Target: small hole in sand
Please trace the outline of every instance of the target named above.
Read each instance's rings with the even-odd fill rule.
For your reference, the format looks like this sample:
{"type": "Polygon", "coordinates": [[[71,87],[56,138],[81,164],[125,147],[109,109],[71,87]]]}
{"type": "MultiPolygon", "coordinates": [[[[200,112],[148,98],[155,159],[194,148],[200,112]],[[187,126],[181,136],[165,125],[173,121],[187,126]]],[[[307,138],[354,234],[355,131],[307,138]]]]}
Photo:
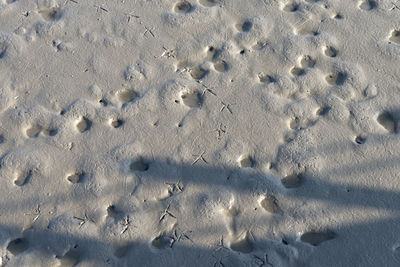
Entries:
{"type": "Polygon", "coordinates": [[[249,155],[244,155],[240,156],[238,160],[240,167],[245,168],[250,168],[254,166],[254,162],[253,158],[249,155]]]}
{"type": "Polygon", "coordinates": [[[75,173],[67,175],[66,179],[71,183],[74,184],[79,183],[81,179],[83,176],[83,174],[81,173],[75,173]]]}
{"type": "Polygon", "coordinates": [[[251,30],[252,26],[252,25],[251,21],[247,20],[244,21],[244,22],[236,24],[236,29],[241,32],[249,32],[251,30]]]}
{"type": "Polygon", "coordinates": [[[393,116],[390,112],[387,111],[381,112],[377,118],[377,122],[391,134],[394,134],[396,131],[396,122],[393,116]]]}
{"type": "Polygon", "coordinates": [[[346,73],[340,72],[335,72],[337,73],[332,73],[327,75],[325,79],[326,79],[326,82],[330,85],[339,85],[337,86],[343,85],[347,77],[346,73]]]}

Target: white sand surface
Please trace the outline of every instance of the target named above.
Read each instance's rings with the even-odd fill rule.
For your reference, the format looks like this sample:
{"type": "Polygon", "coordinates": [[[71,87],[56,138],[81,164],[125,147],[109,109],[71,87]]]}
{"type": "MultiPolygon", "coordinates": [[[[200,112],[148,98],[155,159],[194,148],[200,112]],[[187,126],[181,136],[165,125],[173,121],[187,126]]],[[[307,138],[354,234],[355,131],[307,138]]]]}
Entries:
{"type": "Polygon", "coordinates": [[[71,0],[0,0],[0,253],[2,266],[291,266],[295,267],[354,266],[400,266],[400,0],[394,0],[71,0]]]}

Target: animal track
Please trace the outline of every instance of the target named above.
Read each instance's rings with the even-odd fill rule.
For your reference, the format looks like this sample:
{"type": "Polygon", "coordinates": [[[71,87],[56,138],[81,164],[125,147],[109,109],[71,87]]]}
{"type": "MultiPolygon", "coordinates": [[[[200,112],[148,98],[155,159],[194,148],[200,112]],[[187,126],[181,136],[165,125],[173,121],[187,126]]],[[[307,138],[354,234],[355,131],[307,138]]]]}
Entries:
{"type": "Polygon", "coordinates": [[[240,167],[245,168],[249,168],[253,167],[254,163],[254,161],[250,155],[244,154],[245,155],[241,155],[238,160],[240,167]]]}
{"type": "Polygon", "coordinates": [[[124,105],[132,101],[137,97],[137,93],[135,91],[128,89],[122,89],[117,92],[117,96],[121,104],[124,105]]]}
{"type": "Polygon", "coordinates": [[[191,108],[196,108],[201,106],[201,97],[199,92],[195,91],[191,92],[187,92],[182,94],[181,97],[183,104],[191,108]]]}
{"type": "Polygon", "coordinates": [[[396,122],[393,116],[390,112],[386,111],[380,113],[377,118],[377,122],[383,127],[391,134],[397,133],[396,132],[396,122]]]}
{"type": "Polygon", "coordinates": [[[48,8],[40,10],[39,13],[41,15],[44,20],[49,21],[56,21],[60,19],[62,14],[61,13],[61,9],[57,7],[51,7],[53,8],[48,8]]]}
{"type": "Polygon", "coordinates": [[[335,72],[330,74],[325,77],[326,82],[330,85],[339,85],[337,86],[343,85],[347,77],[347,74],[343,72],[335,72]]]}
{"type": "Polygon", "coordinates": [[[302,57],[300,61],[300,64],[302,68],[310,68],[314,67],[314,66],[316,62],[311,56],[307,55],[306,55],[302,57]]]}
{"type": "Polygon", "coordinates": [[[183,14],[187,13],[191,11],[193,7],[192,4],[187,1],[181,1],[176,3],[173,9],[176,13],[183,14]]]}
{"type": "Polygon", "coordinates": [[[217,5],[219,2],[219,0],[199,0],[199,3],[203,6],[207,7],[211,7],[217,5]]]}
{"type": "Polygon", "coordinates": [[[79,181],[80,181],[82,177],[83,179],[83,174],[81,173],[75,173],[67,175],[66,179],[71,183],[74,184],[79,183],[79,181]]]}
{"type": "Polygon", "coordinates": [[[75,125],[77,130],[81,133],[82,133],[89,130],[91,126],[91,121],[85,117],[81,117],[76,123],[76,125],[75,125]]]}
{"type": "Polygon", "coordinates": [[[303,181],[303,176],[302,174],[298,174],[294,173],[295,174],[288,175],[281,179],[281,182],[284,187],[288,189],[295,188],[296,188],[300,187],[303,181]]]}
{"type": "Polygon", "coordinates": [[[338,51],[332,46],[326,46],[324,49],[324,54],[329,57],[336,57],[338,53],[338,51]]]}
{"type": "Polygon", "coordinates": [[[252,25],[251,21],[247,20],[244,20],[246,21],[236,24],[236,29],[240,32],[249,32],[251,30],[252,26],[252,25]]]}
{"type": "Polygon", "coordinates": [[[305,243],[307,243],[313,246],[317,246],[323,242],[333,239],[335,236],[336,235],[332,232],[328,231],[326,232],[308,232],[301,235],[300,240],[305,243]]]}
{"type": "Polygon", "coordinates": [[[390,39],[389,37],[389,41],[394,42],[398,44],[400,44],[400,30],[393,30],[390,39]]]}
{"type": "Polygon", "coordinates": [[[207,70],[200,66],[196,66],[189,70],[189,72],[190,74],[193,79],[199,80],[203,78],[208,74],[208,70],[207,70]]]}
{"type": "Polygon", "coordinates": [[[14,184],[18,186],[22,186],[27,183],[32,175],[32,171],[30,169],[29,171],[17,172],[16,175],[16,179],[14,180],[14,184]]]}
{"type": "Polygon", "coordinates": [[[310,27],[305,27],[297,29],[296,28],[295,33],[298,35],[306,35],[317,36],[319,34],[318,31],[317,31],[310,27]]]}
{"type": "Polygon", "coordinates": [[[141,157],[137,159],[132,161],[129,167],[131,171],[138,171],[143,172],[148,170],[149,168],[149,163],[148,163],[141,157]]]}
{"type": "Polygon", "coordinates": [[[121,127],[124,123],[124,121],[120,119],[113,119],[110,121],[110,125],[114,128],[118,128],[121,127]]]}
{"type": "Polygon", "coordinates": [[[213,65],[215,70],[219,72],[224,72],[228,69],[228,65],[227,64],[224,60],[219,60],[213,63],[213,65]]]}
{"type": "Polygon", "coordinates": [[[278,202],[276,198],[274,196],[270,195],[267,195],[263,197],[260,202],[260,206],[266,211],[275,214],[281,213],[281,210],[278,204],[278,202]]]}
{"type": "Polygon", "coordinates": [[[58,266],[63,267],[68,267],[75,266],[79,261],[81,254],[77,249],[79,245],[75,245],[74,247],[69,250],[62,256],[56,256],[56,259],[58,259],[58,266]]]}
{"type": "Polygon", "coordinates": [[[371,0],[364,0],[359,3],[359,8],[363,10],[369,11],[374,9],[377,8],[377,3],[375,1],[371,0]]]}
{"type": "Polygon", "coordinates": [[[23,238],[18,238],[9,242],[7,246],[7,250],[14,255],[17,255],[23,252],[29,248],[29,243],[27,239],[23,238]]]}

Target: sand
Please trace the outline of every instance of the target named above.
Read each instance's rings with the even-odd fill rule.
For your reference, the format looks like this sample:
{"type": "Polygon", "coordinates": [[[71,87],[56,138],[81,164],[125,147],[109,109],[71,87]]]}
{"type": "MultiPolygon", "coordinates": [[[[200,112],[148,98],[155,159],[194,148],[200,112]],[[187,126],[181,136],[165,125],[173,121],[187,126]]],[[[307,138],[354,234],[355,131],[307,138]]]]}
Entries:
{"type": "Polygon", "coordinates": [[[0,0],[0,246],[1,266],[326,266],[400,266],[400,138],[400,0],[231,0],[0,0]]]}

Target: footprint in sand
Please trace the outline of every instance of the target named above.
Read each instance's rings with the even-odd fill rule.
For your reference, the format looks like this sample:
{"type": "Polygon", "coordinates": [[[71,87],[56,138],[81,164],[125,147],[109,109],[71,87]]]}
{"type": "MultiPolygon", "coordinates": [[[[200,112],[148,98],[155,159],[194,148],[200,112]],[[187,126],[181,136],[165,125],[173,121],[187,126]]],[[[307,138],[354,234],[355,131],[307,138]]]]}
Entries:
{"type": "Polygon", "coordinates": [[[330,57],[335,57],[339,54],[338,53],[337,49],[332,46],[326,46],[323,50],[325,56],[330,57]]]}
{"type": "Polygon", "coordinates": [[[335,72],[328,74],[325,78],[326,82],[330,85],[335,85],[339,86],[344,84],[344,83],[347,78],[347,74],[343,72],[335,72]]]}
{"type": "Polygon", "coordinates": [[[247,254],[253,251],[254,247],[252,243],[249,239],[249,235],[247,231],[244,236],[235,240],[230,242],[230,248],[234,251],[242,253],[247,254]]]}
{"type": "Polygon", "coordinates": [[[12,254],[15,256],[25,251],[29,248],[29,243],[27,239],[23,238],[18,238],[9,242],[7,246],[7,250],[12,254]]]}
{"type": "Polygon", "coordinates": [[[259,203],[262,208],[266,211],[273,214],[280,214],[282,211],[279,206],[278,203],[277,199],[273,196],[268,194],[262,197],[259,203]]]}
{"type": "Polygon", "coordinates": [[[52,21],[56,21],[60,19],[62,14],[61,13],[61,9],[57,7],[51,7],[53,8],[48,8],[40,10],[39,13],[45,21],[51,22],[52,21]]]}
{"type": "Polygon", "coordinates": [[[219,4],[220,0],[199,0],[199,2],[202,6],[207,7],[211,7],[215,6],[219,4]]]}
{"type": "Polygon", "coordinates": [[[244,154],[240,156],[238,160],[239,166],[243,168],[250,168],[254,166],[254,160],[251,156],[247,154],[244,154]]]}
{"type": "Polygon", "coordinates": [[[68,267],[75,266],[79,261],[81,254],[78,249],[78,245],[75,245],[74,247],[70,249],[62,256],[56,256],[56,258],[58,261],[58,266],[61,267],[68,267]]]}
{"type": "Polygon", "coordinates": [[[142,158],[141,157],[137,159],[132,161],[129,167],[131,171],[136,171],[143,172],[148,170],[149,168],[149,163],[142,158]]]}
{"type": "Polygon", "coordinates": [[[394,117],[390,112],[386,111],[385,111],[381,113],[380,113],[377,118],[377,122],[384,128],[386,129],[388,133],[392,134],[396,133],[397,124],[394,117]]]}
{"type": "Polygon", "coordinates": [[[307,243],[313,246],[317,246],[324,242],[332,239],[335,238],[335,233],[329,231],[323,232],[318,232],[310,231],[312,232],[307,232],[301,235],[300,240],[302,242],[307,243]]]}
{"type": "Polygon", "coordinates": [[[81,117],[76,123],[75,125],[78,132],[82,133],[88,131],[90,128],[92,123],[91,122],[88,118],[84,117],[81,117]]]}
{"type": "Polygon", "coordinates": [[[358,7],[363,10],[368,11],[370,11],[377,8],[378,6],[376,1],[372,0],[364,0],[360,2],[358,7]]]}
{"type": "Polygon", "coordinates": [[[133,90],[129,89],[120,89],[116,94],[117,97],[122,106],[126,105],[127,103],[131,102],[137,97],[137,93],[133,90]]]}
{"type": "Polygon", "coordinates": [[[181,94],[181,98],[184,105],[191,108],[196,108],[201,106],[201,97],[200,93],[196,91],[191,91],[193,92],[186,92],[181,94]]]}
{"type": "Polygon", "coordinates": [[[295,173],[288,175],[281,179],[281,182],[284,187],[288,189],[297,188],[301,186],[303,182],[304,178],[302,174],[298,174],[295,173]]]}
{"type": "Polygon", "coordinates": [[[389,36],[389,41],[393,42],[397,44],[400,44],[400,30],[393,30],[390,37],[389,36]]]}
{"type": "Polygon", "coordinates": [[[190,2],[186,1],[180,1],[175,4],[173,9],[175,13],[184,14],[189,13],[193,8],[192,4],[190,2]]]}

